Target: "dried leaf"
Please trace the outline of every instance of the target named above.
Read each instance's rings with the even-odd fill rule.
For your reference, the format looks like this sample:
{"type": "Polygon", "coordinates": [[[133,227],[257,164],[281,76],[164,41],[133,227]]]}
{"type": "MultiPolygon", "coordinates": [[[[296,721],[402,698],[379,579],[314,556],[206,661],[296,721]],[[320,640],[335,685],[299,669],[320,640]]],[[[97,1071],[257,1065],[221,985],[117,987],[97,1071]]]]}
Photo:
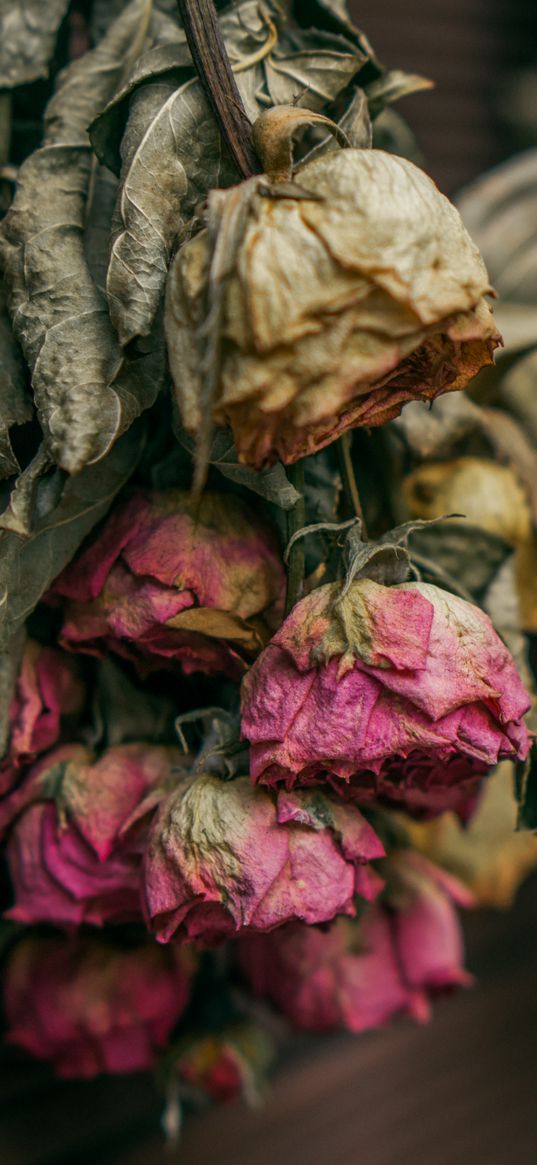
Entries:
{"type": "Polygon", "coordinates": [[[499,399],[502,405],[517,418],[533,445],[537,448],[537,350],[529,353],[518,361],[514,365],[502,379],[499,392],[499,399]]]}
{"type": "Polygon", "coordinates": [[[106,660],[99,664],[95,689],[94,708],[95,728],[89,743],[92,747],[114,747],[128,742],[149,741],[156,743],[174,740],[174,720],[176,713],[172,701],[136,687],[125,672],[116,663],[106,660]]]}
{"type": "MultiPolygon", "coordinates": [[[[18,477],[10,496],[8,506],[0,516],[0,530],[10,530],[22,537],[30,536],[34,514],[34,510],[39,484],[50,465],[50,460],[42,444],[34,458],[18,477]]],[[[54,501],[58,502],[63,486],[63,475],[57,469],[53,474],[56,497],[54,501]]],[[[44,492],[42,488],[41,495],[42,501],[44,492]]],[[[54,507],[49,504],[49,509],[54,507]]],[[[48,497],[50,501],[50,490],[48,497]]]]}
{"type": "Polygon", "coordinates": [[[58,28],[68,8],[69,0],[0,0],[0,88],[10,88],[48,75],[48,66],[54,50],[58,28]]]}
{"type": "Polygon", "coordinates": [[[317,29],[326,29],[331,32],[340,34],[354,41],[364,55],[370,67],[378,74],[383,73],[383,68],[375,54],[365,34],[355,26],[350,16],[346,0],[293,0],[293,14],[300,24],[317,29]]]}
{"type": "Polygon", "coordinates": [[[537,149],[527,151],[490,171],[467,188],[458,198],[458,206],[468,229],[483,252],[492,281],[502,298],[520,303],[537,303],[537,149]]]}
{"type": "MultiPolygon", "coordinates": [[[[0,539],[0,651],[5,650],[11,638],[34,608],[55,577],[71,559],[86,535],[106,513],[115,495],[130,477],[142,452],[144,435],[142,428],[137,426],[118,441],[108,456],[97,465],[87,467],[78,475],[68,479],[60,501],[53,511],[39,521],[28,540],[23,541],[14,533],[5,533],[0,539]]],[[[39,495],[35,504],[39,511],[39,495]]]]}
{"type": "Polygon", "coordinates": [[[222,638],[239,645],[247,651],[258,651],[263,645],[263,640],[252,625],[239,616],[229,611],[206,607],[191,607],[168,619],[166,625],[175,629],[200,633],[211,638],[222,638]]]}
{"type": "Polygon", "coordinates": [[[9,744],[11,724],[9,713],[11,702],[15,689],[25,643],[25,634],[22,628],[12,637],[7,650],[0,652],[0,760],[5,756],[9,744]]]}
{"type": "MultiPolygon", "coordinates": [[[[154,49],[143,57],[125,89],[92,127],[92,140],[99,157],[112,165],[109,130],[117,141],[121,107],[129,96],[129,116],[121,148],[121,188],[116,211],[118,226],[113,243],[107,279],[107,291],[111,317],[121,342],[126,345],[135,335],[148,335],[158,305],[173,248],[210,188],[230,186],[238,178],[199,83],[191,68],[184,72],[190,58],[184,44],[154,49]]],[[[344,90],[362,63],[363,55],[349,44],[348,52],[320,47],[314,50],[285,52],[285,37],[260,60],[258,51],[267,39],[267,21],[256,0],[247,0],[221,17],[222,31],[236,71],[237,84],[251,120],[267,105],[289,101],[316,110],[331,102],[344,90]]]]}
{"type": "Polygon", "coordinates": [[[408,95],[421,91],[430,89],[434,87],[434,82],[418,74],[413,74],[397,69],[386,71],[381,77],[367,85],[365,90],[369,106],[370,115],[373,120],[388,106],[408,95]]]}
{"type": "MultiPolygon", "coordinates": [[[[463,588],[477,600],[487,590],[506,558],[512,554],[512,547],[501,538],[469,523],[451,523],[426,527],[414,532],[411,539],[411,553],[422,573],[428,574],[424,563],[428,560],[440,567],[455,583],[458,588],[463,588]]],[[[439,579],[430,574],[432,581],[438,583],[439,579]]]]}
{"type": "Polygon", "coordinates": [[[10,430],[12,426],[24,424],[32,418],[32,403],[26,387],[26,371],[22,355],[14,337],[5,301],[3,290],[0,284],[0,479],[4,479],[19,471],[19,466],[10,442],[10,430]]]}
{"type": "Polygon", "coordinates": [[[86,261],[93,280],[104,298],[106,292],[106,274],[109,260],[110,236],[113,213],[117,196],[118,180],[107,167],[98,165],[93,170],[86,215],[86,225],[83,242],[86,261]]]}
{"type": "Polygon", "coordinates": [[[76,473],[86,464],[102,457],[135,412],[141,411],[130,392],[123,399],[118,389],[109,388],[120,368],[120,355],[104,304],[85,262],[83,240],[85,200],[91,173],[91,157],[86,125],[114,91],[131,52],[136,52],[148,13],[148,0],[133,0],[99,47],[68,67],[60,77],[59,87],[47,109],[45,146],[30,156],[20,169],[17,196],[1,227],[0,244],[15,331],[31,368],[34,396],[47,447],[61,468],[76,473]]]}

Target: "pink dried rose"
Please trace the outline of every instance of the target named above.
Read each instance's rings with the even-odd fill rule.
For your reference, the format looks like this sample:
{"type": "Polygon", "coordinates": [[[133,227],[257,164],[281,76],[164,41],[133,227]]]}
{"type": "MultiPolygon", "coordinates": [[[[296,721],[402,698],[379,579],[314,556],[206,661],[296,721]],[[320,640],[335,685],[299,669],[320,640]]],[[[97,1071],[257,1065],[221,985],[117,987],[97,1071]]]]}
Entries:
{"type": "Polygon", "coordinates": [[[239,966],[256,995],[270,998],[297,1027],[319,1031],[342,1029],[358,1032],[383,1025],[398,1013],[408,1013],[420,1022],[429,1018],[431,999],[438,994],[473,982],[464,969],[462,933],[454,904],[465,907],[473,906],[473,897],[462,884],[410,850],[389,860],[398,885],[396,899],[371,905],[359,922],[339,919],[324,929],[293,924],[267,935],[246,936],[237,943],[239,966]]]}
{"type": "Polygon", "coordinates": [[[4,1003],[7,1022],[7,1040],[41,1059],[50,1060],[59,1076],[91,1078],[101,1073],[123,1073],[151,1068],[188,1002],[194,965],[188,952],[161,948],[151,945],[122,949],[95,937],[71,939],[56,936],[24,938],[20,941],[9,959],[4,981],[4,1003]]]}
{"type": "Polygon", "coordinates": [[[144,860],[147,918],[159,941],[166,942],[175,936],[210,943],[244,931],[267,931],[297,918],[309,923],[325,921],[340,913],[353,914],[355,893],[372,899],[382,883],[367,863],[385,854],[381,842],[356,807],[315,789],[275,794],[252,787],[247,777],[225,782],[209,773],[185,778],[162,805],[152,825],[144,860]]]}
{"type": "Polygon", "coordinates": [[[387,587],[365,578],[353,582],[345,594],[337,583],[321,586],[297,604],[245,678],[242,687],[242,732],[251,745],[251,771],[254,782],[291,788],[328,781],[334,787],[367,803],[373,801],[405,807],[410,813],[427,817],[451,808],[464,817],[472,810],[483,778],[501,758],[525,758],[530,744],[523,717],[531,704],[511,656],[481,609],[432,585],[413,582],[387,587]]]}
{"type": "Polygon", "coordinates": [[[179,489],[138,493],[115,509],[92,544],[57,578],[51,594],[69,599],[60,639],[67,648],[104,655],[109,649],[147,668],[177,661],[185,671],[226,672],[240,677],[248,661],[260,650],[278,619],[284,580],[283,569],[273,537],[237,498],[207,493],[198,502],[179,489]]]}
{"type": "Polygon", "coordinates": [[[7,912],[8,918],[25,923],[47,922],[72,928],[84,923],[99,925],[142,919],[141,884],[142,856],[151,814],[167,790],[176,765],[184,764],[184,756],[176,749],[146,745],[131,744],[108,749],[99,760],[81,745],[64,746],[36,765],[12,800],[12,816],[17,815],[7,843],[7,858],[15,895],[15,903],[7,912]]]}
{"type": "Polygon", "coordinates": [[[10,732],[7,753],[0,765],[0,794],[7,792],[14,784],[21,770],[34,760],[36,756],[50,748],[60,740],[63,724],[81,711],[85,697],[85,692],[76,661],[55,649],[30,641],[25,646],[14,694],[9,707],[10,732]]]}

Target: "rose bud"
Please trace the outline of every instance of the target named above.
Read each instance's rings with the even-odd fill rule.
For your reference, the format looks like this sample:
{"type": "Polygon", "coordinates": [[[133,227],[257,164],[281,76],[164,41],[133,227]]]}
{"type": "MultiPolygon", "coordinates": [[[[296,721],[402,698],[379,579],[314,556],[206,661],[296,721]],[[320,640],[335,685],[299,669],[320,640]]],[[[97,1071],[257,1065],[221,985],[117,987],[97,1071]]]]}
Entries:
{"type": "Polygon", "coordinates": [[[242,683],[242,732],[251,745],[251,772],[254,782],[291,787],[325,782],[364,801],[403,806],[414,815],[433,815],[451,808],[464,817],[472,810],[481,780],[501,758],[526,758],[529,734],[522,718],[531,704],[511,657],[483,610],[433,585],[411,582],[387,587],[362,577],[342,592],[340,583],[321,586],[296,605],[242,683]]]}
{"type": "Polygon", "coordinates": [[[144,859],[147,918],[159,941],[165,942],[176,936],[211,943],[244,931],[266,931],[297,918],[309,923],[325,921],[340,913],[354,914],[354,893],[373,898],[382,884],[366,863],[385,854],[381,842],[356,807],[317,791],[282,792],[276,797],[266,790],[254,789],[246,777],[227,782],[208,773],[183,779],[163,804],[152,826],[144,859]]]}
{"type": "Polygon", "coordinates": [[[491,290],[486,268],[457,211],[425,173],[408,160],[380,151],[348,148],[330,152],[297,168],[293,187],[282,192],[261,178],[209,196],[209,227],[179,249],[169,273],[166,302],[166,335],[170,365],[183,425],[189,433],[199,436],[206,421],[203,374],[207,288],[219,284],[214,316],[220,316],[220,355],[213,411],[214,423],[231,425],[239,460],[259,468],[278,459],[288,464],[317,451],[354,426],[378,426],[397,416],[408,400],[432,400],[440,394],[464,387],[483,366],[492,363],[492,352],[502,342],[485,297],[491,290]],[[215,265],[219,259],[223,272],[219,281],[215,265]]]}
{"type": "Polygon", "coordinates": [[[297,1027],[320,1031],[344,1029],[356,1032],[381,1026],[400,1011],[422,1021],[429,1017],[429,999],[442,991],[472,983],[464,969],[461,929],[453,903],[467,907],[473,904],[472,896],[456,881],[409,851],[398,859],[399,902],[375,903],[358,923],[339,919],[325,929],[293,924],[267,935],[246,936],[236,944],[240,968],[256,995],[270,998],[297,1027]]]}
{"type": "Polygon", "coordinates": [[[97,538],[57,579],[51,594],[70,598],[61,635],[65,647],[104,655],[110,649],[141,664],[162,666],[168,661],[179,661],[184,671],[228,672],[240,676],[249,658],[260,650],[277,618],[284,580],[283,569],[273,537],[237,498],[208,493],[195,503],[189,495],[176,489],[137,494],[114,509],[97,538]]]}
{"type": "Polygon", "coordinates": [[[76,662],[55,649],[30,641],[25,644],[20,668],[9,710],[9,736],[6,756],[0,765],[0,793],[6,793],[15,782],[21,769],[33,761],[36,756],[53,746],[60,739],[63,723],[80,712],[84,703],[85,693],[76,662]]]}
{"type": "Polygon", "coordinates": [[[95,937],[71,939],[56,936],[25,938],[17,944],[9,959],[4,981],[4,1004],[8,1027],[6,1039],[39,1058],[52,1061],[57,1074],[64,1077],[92,1077],[102,1073],[123,1073],[151,1068],[188,1002],[193,965],[187,952],[169,949],[165,951],[153,944],[123,949],[95,937]]]}
{"type": "Polygon", "coordinates": [[[151,814],[168,787],[175,767],[185,762],[179,749],[133,744],[108,749],[98,761],[83,746],[71,745],[52,753],[32,770],[14,801],[13,811],[18,813],[7,844],[7,857],[16,903],[7,911],[7,917],[23,923],[47,922],[72,928],[84,923],[98,925],[142,919],[141,880],[142,856],[151,814]]]}

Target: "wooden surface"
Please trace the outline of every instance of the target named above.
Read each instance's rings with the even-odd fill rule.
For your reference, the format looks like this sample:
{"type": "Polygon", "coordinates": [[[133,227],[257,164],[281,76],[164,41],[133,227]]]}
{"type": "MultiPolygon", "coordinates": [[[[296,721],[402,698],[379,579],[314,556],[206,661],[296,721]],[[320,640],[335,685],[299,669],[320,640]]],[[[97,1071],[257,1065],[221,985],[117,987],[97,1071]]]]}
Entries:
{"type": "Polygon", "coordinates": [[[148,1077],[104,1079],[88,1084],[55,1082],[44,1068],[16,1057],[5,1067],[1,1084],[1,1165],[341,1165],[513,1165],[533,1165],[537,1159],[537,883],[536,877],[523,890],[512,913],[474,915],[467,919],[468,965],[479,980],[477,987],[437,1003],[433,1023],[422,1029],[404,1020],[385,1030],[362,1037],[316,1040],[274,1079],[271,1095],[263,1108],[255,1113],[235,1103],[189,1118],[179,1150],[168,1152],[159,1131],[160,1102],[148,1077]]]}

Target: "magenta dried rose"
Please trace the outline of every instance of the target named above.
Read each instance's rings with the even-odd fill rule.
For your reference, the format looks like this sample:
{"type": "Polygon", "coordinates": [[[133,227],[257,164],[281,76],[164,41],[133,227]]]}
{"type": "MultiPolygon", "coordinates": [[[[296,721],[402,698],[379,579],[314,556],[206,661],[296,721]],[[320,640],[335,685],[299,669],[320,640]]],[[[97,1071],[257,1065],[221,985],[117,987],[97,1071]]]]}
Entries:
{"type": "Polygon", "coordinates": [[[4,793],[12,787],[21,769],[33,761],[35,757],[57,743],[61,736],[62,724],[81,711],[85,697],[85,692],[76,661],[62,653],[29,640],[25,646],[14,694],[9,709],[10,730],[7,754],[0,764],[0,793],[4,793]]]}
{"type": "Polygon", "coordinates": [[[150,816],[169,784],[175,766],[185,761],[178,749],[132,744],[108,749],[98,761],[82,745],[63,746],[36,766],[13,798],[12,813],[17,815],[7,843],[7,858],[16,900],[6,916],[23,923],[48,922],[65,926],[127,922],[141,918],[141,864],[150,816]]]}
{"type": "Polygon", "coordinates": [[[432,815],[452,808],[465,817],[473,806],[483,776],[502,758],[526,758],[529,738],[523,719],[530,702],[511,656],[482,610],[434,586],[415,582],[386,587],[366,578],[353,582],[345,594],[336,583],[320,587],[296,605],[242,683],[242,732],[251,745],[251,770],[254,781],[269,785],[283,784],[288,788],[326,781],[366,802],[375,801],[401,806],[418,815],[432,815]]]}
{"type": "Polygon", "coordinates": [[[51,595],[69,598],[61,635],[64,646],[103,655],[110,649],[147,667],[177,660],[185,671],[228,672],[238,677],[245,669],[246,661],[259,651],[277,622],[283,587],[283,570],[273,537],[237,498],[208,493],[195,503],[187,493],[177,490],[138,493],[113,511],[96,540],[57,578],[51,595]]]}
{"type": "Polygon", "coordinates": [[[270,998],[297,1027],[320,1031],[345,1029],[356,1032],[381,1026],[400,1011],[422,1021],[429,1017],[430,999],[442,991],[472,983],[464,968],[462,934],[454,903],[467,907],[473,905],[473,897],[458,881],[410,851],[390,860],[399,887],[396,901],[373,904],[359,922],[338,919],[325,929],[292,924],[268,935],[246,936],[237,943],[239,966],[256,995],[270,998]]]}
{"type": "Polygon", "coordinates": [[[193,964],[189,952],[158,948],[155,944],[123,949],[92,936],[76,939],[55,936],[26,938],[19,942],[9,959],[4,981],[4,1004],[8,1028],[6,1039],[39,1058],[51,1060],[59,1076],[89,1078],[101,1073],[123,1073],[151,1068],[189,1000],[193,964]]]}
{"type": "Polygon", "coordinates": [[[368,866],[369,860],[383,856],[383,845],[356,807],[316,790],[273,793],[252,787],[247,777],[227,782],[208,774],[185,778],[162,805],[152,826],[144,860],[147,919],[162,943],[177,935],[185,939],[212,942],[243,931],[267,931],[297,918],[309,923],[325,921],[340,913],[354,914],[354,893],[373,898],[382,882],[368,866]]]}

